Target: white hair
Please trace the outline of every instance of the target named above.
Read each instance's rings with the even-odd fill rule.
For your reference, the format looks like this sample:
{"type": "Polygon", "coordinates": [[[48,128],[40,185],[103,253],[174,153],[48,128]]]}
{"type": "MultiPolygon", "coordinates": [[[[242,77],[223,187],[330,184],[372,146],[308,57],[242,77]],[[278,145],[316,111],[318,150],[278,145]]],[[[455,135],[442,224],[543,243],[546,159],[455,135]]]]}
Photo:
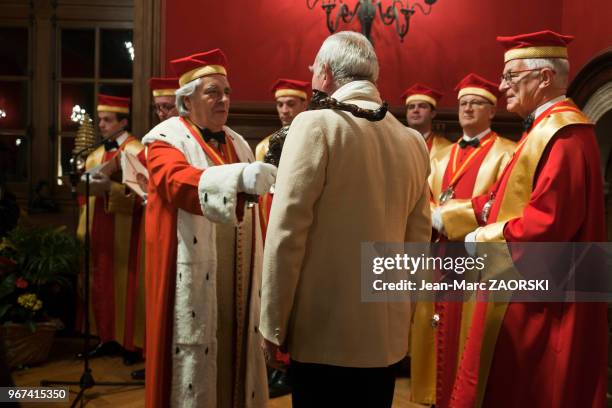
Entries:
{"type": "Polygon", "coordinates": [[[532,59],[523,59],[524,64],[527,69],[550,68],[555,72],[553,83],[554,86],[560,88],[567,88],[569,77],[569,60],[562,58],[534,58],[532,59]]]}
{"type": "Polygon", "coordinates": [[[180,117],[184,117],[189,115],[189,111],[186,107],[184,103],[184,97],[188,97],[193,95],[198,87],[202,82],[201,78],[195,79],[182,86],[178,89],[175,92],[176,99],[175,103],[180,117]]]}
{"type": "Polygon", "coordinates": [[[373,47],[369,40],[363,35],[359,33],[350,31],[342,31],[328,37],[323,43],[315,58],[314,67],[315,72],[320,74],[322,71],[324,63],[330,67],[336,86],[340,87],[345,84],[357,80],[367,80],[374,83],[378,80],[379,68],[377,57],[373,47]]]}

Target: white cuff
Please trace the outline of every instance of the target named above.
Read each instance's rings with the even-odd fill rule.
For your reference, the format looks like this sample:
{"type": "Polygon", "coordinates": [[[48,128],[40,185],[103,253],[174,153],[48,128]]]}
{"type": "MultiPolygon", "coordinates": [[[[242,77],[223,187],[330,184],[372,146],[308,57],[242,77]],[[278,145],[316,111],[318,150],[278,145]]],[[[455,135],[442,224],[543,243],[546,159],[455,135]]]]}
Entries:
{"type": "Polygon", "coordinates": [[[198,192],[201,208],[204,216],[213,222],[220,223],[229,223],[238,224],[236,213],[237,198],[239,181],[243,170],[249,163],[237,163],[227,165],[213,166],[206,169],[203,173],[199,181],[198,192]]]}
{"type": "Polygon", "coordinates": [[[436,207],[432,213],[432,227],[441,234],[445,234],[444,226],[443,221],[441,214],[441,207],[436,207]]]}

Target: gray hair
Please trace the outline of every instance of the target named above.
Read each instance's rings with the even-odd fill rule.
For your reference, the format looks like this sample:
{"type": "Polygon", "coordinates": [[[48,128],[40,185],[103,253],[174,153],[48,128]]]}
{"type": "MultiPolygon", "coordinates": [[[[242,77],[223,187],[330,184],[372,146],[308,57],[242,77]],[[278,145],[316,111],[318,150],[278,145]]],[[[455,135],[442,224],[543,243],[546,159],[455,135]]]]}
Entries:
{"type": "Polygon", "coordinates": [[[186,107],[184,103],[184,97],[188,97],[192,96],[195,92],[197,88],[202,82],[201,78],[195,79],[182,86],[178,89],[175,92],[176,99],[175,103],[180,117],[184,117],[189,115],[189,111],[186,107]]]}
{"type": "Polygon", "coordinates": [[[369,40],[363,35],[359,33],[350,31],[342,31],[328,37],[323,43],[315,59],[313,70],[320,75],[324,64],[328,64],[331,70],[336,86],[340,87],[345,84],[357,80],[367,80],[374,83],[378,80],[379,68],[377,57],[373,47],[369,40]]]}
{"type": "Polygon", "coordinates": [[[567,88],[569,77],[569,60],[562,58],[534,58],[532,59],[524,59],[523,62],[527,69],[550,68],[555,72],[553,83],[555,87],[564,89],[567,88]]]}

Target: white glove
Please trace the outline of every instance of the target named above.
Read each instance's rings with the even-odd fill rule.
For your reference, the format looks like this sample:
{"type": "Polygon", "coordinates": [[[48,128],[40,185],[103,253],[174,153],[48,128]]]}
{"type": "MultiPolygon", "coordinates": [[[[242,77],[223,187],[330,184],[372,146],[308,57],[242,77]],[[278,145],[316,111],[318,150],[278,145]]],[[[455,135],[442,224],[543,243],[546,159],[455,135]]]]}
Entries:
{"type": "MultiPolygon", "coordinates": [[[[90,175],[90,195],[95,196],[99,196],[103,195],[111,189],[111,181],[109,176],[102,172],[95,172],[90,175]]],[[[82,176],[85,177],[85,175],[82,176]]]]}
{"type": "Polygon", "coordinates": [[[276,167],[270,164],[257,161],[247,165],[243,170],[239,183],[238,188],[240,192],[244,192],[248,194],[262,195],[269,191],[271,186],[273,185],[276,179],[277,169],[276,167]]]}
{"type": "Polygon", "coordinates": [[[441,207],[436,207],[432,214],[432,227],[441,234],[445,234],[444,226],[441,214],[441,207]]]}
{"type": "Polygon", "coordinates": [[[476,253],[477,237],[478,231],[479,233],[480,228],[477,228],[477,229],[467,234],[464,239],[464,245],[466,249],[466,250],[470,256],[474,256],[476,253]]]}

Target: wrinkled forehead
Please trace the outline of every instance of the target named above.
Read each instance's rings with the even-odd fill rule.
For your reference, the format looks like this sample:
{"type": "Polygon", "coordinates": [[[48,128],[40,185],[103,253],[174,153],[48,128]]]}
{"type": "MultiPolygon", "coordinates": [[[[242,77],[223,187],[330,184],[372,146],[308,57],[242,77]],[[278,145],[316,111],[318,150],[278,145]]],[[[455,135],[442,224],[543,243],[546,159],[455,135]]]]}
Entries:
{"type": "Polygon", "coordinates": [[[201,86],[205,89],[215,88],[224,89],[230,87],[228,79],[225,75],[218,74],[215,74],[202,77],[201,86]]]}

